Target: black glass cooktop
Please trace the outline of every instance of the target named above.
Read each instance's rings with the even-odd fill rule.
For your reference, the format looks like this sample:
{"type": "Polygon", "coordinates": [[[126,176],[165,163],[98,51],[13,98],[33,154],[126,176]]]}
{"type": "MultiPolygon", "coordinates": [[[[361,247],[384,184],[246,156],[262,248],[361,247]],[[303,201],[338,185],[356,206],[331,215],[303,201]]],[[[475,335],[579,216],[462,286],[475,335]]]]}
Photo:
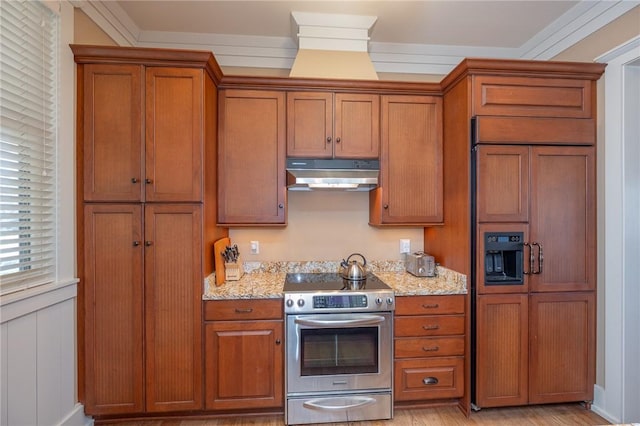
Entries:
{"type": "Polygon", "coordinates": [[[283,289],[286,292],[308,292],[335,291],[343,290],[347,291],[380,290],[390,290],[389,286],[372,273],[367,274],[365,279],[360,281],[354,281],[346,280],[336,273],[287,273],[283,289]]]}

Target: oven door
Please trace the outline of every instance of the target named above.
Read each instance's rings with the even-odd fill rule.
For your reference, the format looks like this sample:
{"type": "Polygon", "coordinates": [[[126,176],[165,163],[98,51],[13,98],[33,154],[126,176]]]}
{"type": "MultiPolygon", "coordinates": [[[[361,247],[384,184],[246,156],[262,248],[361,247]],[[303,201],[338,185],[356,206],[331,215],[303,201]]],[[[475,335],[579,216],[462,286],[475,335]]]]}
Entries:
{"type": "Polygon", "coordinates": [[[393,348],[392,329],[392,313],[388,312],[375,313],[331,314],[310,314],[288,315],[286,324],[287,388],[287,395],[306,395],[322,392],[336,393],[373,390],[390,390],[392,385],[392,354],[393,348]]]}

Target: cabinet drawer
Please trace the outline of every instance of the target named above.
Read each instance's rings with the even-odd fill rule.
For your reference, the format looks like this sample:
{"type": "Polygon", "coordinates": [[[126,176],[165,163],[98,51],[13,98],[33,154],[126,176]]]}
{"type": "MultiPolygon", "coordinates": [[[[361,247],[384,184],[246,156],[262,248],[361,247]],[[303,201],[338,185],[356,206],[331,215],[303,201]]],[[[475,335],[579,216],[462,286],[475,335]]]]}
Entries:
{"type": "Polygon", "coordinates": [[[447,315],[445,316],[427,316],[395,317],[395,337],[420,336],[455,335],[464,334],[464,315],[447,315]]]}
{"type": "Polygon", "coordinates": [[[204,317],[205,321],[220,320],[228,321],[233,320],[275,319],[283,319],[283,303],[282,299],[235,299],[233,300],[227,300],[205,301],[204,308],[204,317]]]}
{"type": "Polygon", "coordinates": [[[464,353],[464,336],[457,337],[431,338],[402,338],[396,339],[394,348],[395,358],[414,358],[440,356],[462,356],[464,353]]]}
{"type": "Polygon", "coordinates": [[[396,401],[410,401],[430,399],[456,398],[463,396],[464,388],[464,365],[462,357],[452,357],[448,358],[433,358],[413,360],[395,360],[394,375],[394,397],[396,401]]]}
{"type": "Polygon", "coordinates": [[[464,295],[454,295],[452,296],[402,296],[396,298],[396,306],[395,315],[428,315],[451,314],[461,314],[465,312],[465,302],[464,295]]]}
{"type": "Polygon", "coordinates": [[[514,116],[545,117],[588,118],[593,117],[592,106],[592,89],[591,82],[587,80],[492,76],[475,76],[473,83],[474,98],[472,115],[514,116]]]}

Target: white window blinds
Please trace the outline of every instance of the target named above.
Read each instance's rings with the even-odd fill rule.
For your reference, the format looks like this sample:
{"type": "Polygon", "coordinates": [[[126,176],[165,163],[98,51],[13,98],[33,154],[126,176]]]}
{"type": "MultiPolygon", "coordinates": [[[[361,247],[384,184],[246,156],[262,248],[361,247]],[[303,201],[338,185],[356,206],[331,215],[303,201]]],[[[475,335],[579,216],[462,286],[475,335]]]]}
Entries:
{"type": "Polygon", "coordinates": [[[0,294],[52,282],[56,279],[56,171],[58,56],[59,17],[40,1],[0,1],[0,294]]]}

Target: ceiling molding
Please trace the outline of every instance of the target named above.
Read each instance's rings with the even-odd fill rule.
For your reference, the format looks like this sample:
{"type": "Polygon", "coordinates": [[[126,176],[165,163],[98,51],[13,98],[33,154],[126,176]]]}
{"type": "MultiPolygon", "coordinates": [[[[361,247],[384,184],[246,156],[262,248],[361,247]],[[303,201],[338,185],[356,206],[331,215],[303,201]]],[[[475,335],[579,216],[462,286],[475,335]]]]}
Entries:
{"type": "MultiPolygon", "coordinates": [[[[640,4],[640,1],[632,0],[599,1],[583,0],[518,48],[508,48],[407,44],[369,42],[369,52],[376,72],[434,74],[447,74],[464,58],[470,57],[483,58],[527,59],[547,60],[555,56],[640,4]]],[[[116,2],[105,0],[72,0],[74,6],[79,7],[101,28],[120,45],[127,46],[208,50],[213,52],[220,66],[291,69],[297,52],[297,45],[293,38],[283,37],[240,36],[236,35],[141,31],[116,2]]]]}

